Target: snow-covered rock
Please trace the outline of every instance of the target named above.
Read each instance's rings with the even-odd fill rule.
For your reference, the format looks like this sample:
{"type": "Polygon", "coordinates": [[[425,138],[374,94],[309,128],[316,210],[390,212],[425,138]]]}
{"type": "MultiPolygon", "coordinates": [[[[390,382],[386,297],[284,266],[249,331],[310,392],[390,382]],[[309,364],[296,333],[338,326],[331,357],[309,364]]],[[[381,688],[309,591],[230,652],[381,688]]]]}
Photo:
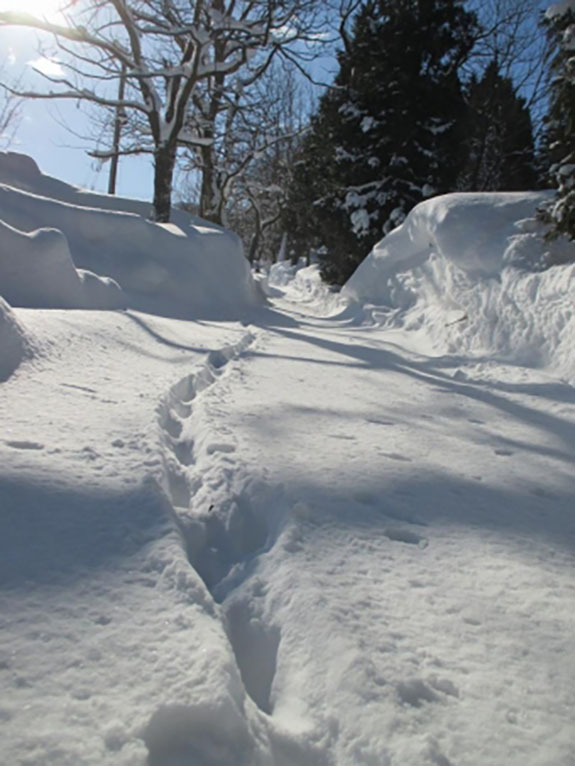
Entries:
{"type": "Polygon", "coordinates": [[[351,302],[351,311],[389,327],[399,327],[422,332],[438,352],[496,356],[514,362],[548,369],[575,382],[575,350],[569,339],[575,331],[575,246],[563,240],[549,242],[543,239],[543,229],[534,218],[537,208],[546,198],[545,193],[483,193],[443,195],[421,203],[409,215],[404,223],[380,241],[348,281],[341,293],[351,302]]]}
{"type": "MultiPolygon", "coordinates": [[[[147,203],[87,193],[43,175],[30,159],[12,154],[0,154],[0,207],[2,220],[11,227],[27,233],[44,228],[55,228],[65,236],[74,266],[117,281],[127,295],[130,307],[176,316],[235,317],[262,300],[255,286],[238,237],[225,229],[177,210],[171,224],[158,224],[145,219],[151,206],[147,203]]],[[[110,296],[109,284],[98,286],[98,298],[104,292],[110,296]]],[[[94,280],[90,279],[88,294],[93,295],[94,280]]]]}
{"type": "Polygon", "coordinates": [[[21,324],[16,318],[8,303],[0,296],[0,382],[7,380],[24,358],[30,350],[30,344],[25,331],[21,324]]]}

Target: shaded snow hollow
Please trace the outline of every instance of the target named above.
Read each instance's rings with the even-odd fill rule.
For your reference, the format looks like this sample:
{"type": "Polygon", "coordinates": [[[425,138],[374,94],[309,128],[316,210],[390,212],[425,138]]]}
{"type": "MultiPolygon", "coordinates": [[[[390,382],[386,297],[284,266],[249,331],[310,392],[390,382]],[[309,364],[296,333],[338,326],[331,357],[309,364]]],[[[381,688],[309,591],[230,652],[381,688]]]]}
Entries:
{"type": "MultiPolygon", "coordinates": [[[[451,239],[413,263],[410,301],[393,303],[389,279],[405,294],[409,270],[399,256],[392,272],[373,267],[368,306],[325,291],[315,269],[274,269],[269,307],[251,310],[248,324],[223,321],[228,303],[217,321],[172,319],[140,312],[41,310],[0,306],[0,389],[0,761],[11,766],[451,766],[573,766],[573,608],[575,389],[554,376],[556,343],[548,342],[548,364],[536,368],[501,358],[497,343],[480,353],[466,351],[464,321],[455,322],[461,337],[435,328],[448,310],[436,283],[424,279],[444,272],[471,292],[482,297],[498,278],[451,265],[435,272],[428,264],[446,259],[451,239]],[[457,352],[444,351],[450,337],[457,352]]],[[[552,306],[538,289],[532,300],[552,341],[552,306]]],[[[69,200],[70,231],[90,233],[83,211],[69,200]]],[[[475,322],[489,322],[497,305],[481,297],[475,322]]],[[[505,239],[520,211],[510,204],[499,233],[505,239]]],[[[556,336],[573,332],[559,310],[556,336]]],[[[513,266],[506,279],[540,277],[513,266]]],[[[459,223],[474,232],[474,212],[470,207],[459,223]]],[[[572,271],[569,265],[551,269],[559,283],[572,271]]],[[[425,229],[414,228],[411,255],[425,229]]]]}

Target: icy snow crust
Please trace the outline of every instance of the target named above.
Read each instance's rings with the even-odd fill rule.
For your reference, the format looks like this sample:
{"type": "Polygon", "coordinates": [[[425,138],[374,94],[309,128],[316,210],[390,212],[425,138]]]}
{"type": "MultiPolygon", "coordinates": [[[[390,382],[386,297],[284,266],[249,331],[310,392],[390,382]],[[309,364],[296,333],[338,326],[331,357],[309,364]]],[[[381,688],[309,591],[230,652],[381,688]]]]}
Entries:
{"type": "MultiPolygon", "coordinates": [[[[0,513],[0,761],[11,766],[473,766],[573,766],[573,602],[575,389],[551,374],[556,361],[537,369],[499,360],[497,348],[480,356],[463,350],[438,356],[432,329],[407,330],[413,305],[375,310],[357,302],[346,306],[319,282],[316,268],[290,269],[284,265],[267,277],[270,307],[252,310],[249,323],[176,319],[135,312],[0,309],[0,513]],[[377,313],[393,315],[394,323],[361,322],[377,313]],[[13,341],[16,354],[3,366],[13,341]]],[[[533,308],[551,328],[550,307],[536,291],[533,308]]],[[[491,277],[474,276],[483,290],[491,277]]],[[[418,290],[424,281],[414,260],[418,290]]],[[[446,317],[437,298],[436,316],[446,317]]],[[[525,211],[509,207],[512,219],[525,211]]]]}
{"type": "Polygon", "coordinates": [[[147,220],[150,204],[83,192],[55,179],[42,175],[31,158],[11,153],[0,154],[0,222],[4,222],[0,229],[0,290],[8,300],[21,306],[108,309],[129,306],[172,316],[226,316],[234,318],[260,301],[238,238],[231,232],[176,210],[173,223],[164,225],[147,220]]]}
{"type": "Polygon", "coordinates": [[[575,246],[565,241],[543,242],[542,230],[534,219],[537,208],[546,197],[541,194],[510,193],[506,194],[453,194],[424,201],[411,212],[404,223],[381,241],[355,272],[341,293],[352,302],[346,312],[388,328],[402,328],[419,332],[425,337],[424,344],[440,353],[461,353],[484,357],[496,357],[509,362],[547,369],[575,384],[575,246]],[[540,270],[550,260],[556,262],[571,259],[571,264],[540,270]]]}

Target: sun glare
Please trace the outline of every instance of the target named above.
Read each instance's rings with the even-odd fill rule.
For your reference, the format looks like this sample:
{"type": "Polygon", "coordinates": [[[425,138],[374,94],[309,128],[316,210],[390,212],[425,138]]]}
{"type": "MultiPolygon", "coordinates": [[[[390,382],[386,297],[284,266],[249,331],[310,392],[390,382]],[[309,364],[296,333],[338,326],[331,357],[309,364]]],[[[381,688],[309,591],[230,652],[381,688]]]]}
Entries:
{"type": "Polygon", "coordinates": [[[0,11],[16,11],[24,13],[28,13],[45,20],[57,23],[63,21],[60,10],[65,4],[64,0],[0,0],[0,11]]]}

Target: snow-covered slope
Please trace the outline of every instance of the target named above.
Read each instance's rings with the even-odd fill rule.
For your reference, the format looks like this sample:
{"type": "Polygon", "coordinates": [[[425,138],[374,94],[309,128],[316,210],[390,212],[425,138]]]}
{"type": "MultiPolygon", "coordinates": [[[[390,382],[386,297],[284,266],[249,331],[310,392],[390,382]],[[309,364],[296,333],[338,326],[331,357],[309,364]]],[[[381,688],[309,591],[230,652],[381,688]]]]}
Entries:
{"type": "Polygon", "coordinates": [[[25,330],[14,314],[10,306],[0,296],[0,382],[6,381],[22,361],[32,351],[32,345],[25,330]]]}
{"type": "Polygon", "coordinates": [[[369,318],[382,325],[420,331],[439,353],[470,353],[478,357],[495,357],[548,370],[575,383],[575,345],[572,340],[575,333],[575,244],[564,241],[547,242],[534,216],[545,195],[533,193],[504,194],[455,194],[434,198],[418,205],[402,225],[382,240],[359,267],[341,292],[352,301],[352,305],[364,307],[369,318]]]}
{"type": "Polygon", "coordinates": [[[172,224],[157,224],[145,219],[150,209],[148,204],[82,192],[61,182],[42,175],[30,158],[12,154],[0,154],[0,218],[6,225],[0,229],[0,294],[8,277],[19,266],[29,269],[32,261],[40,273],[36,281],[41,283],[49,272],[53,274],[52,288],[56,289],[60,279],[52,267],[67,262],[93,274],[75,276],[70,268],[66,268],[70,291],[61,286],[61,300],[55,304],[53,294],[43,302],[35,302],[34,294],[42,289],[23,284],[20,290],[12,289],[12,300],[19,305],[106,308],[118,307],[126,301],[133,307],[175,316],[221,316],[236,317],[260,301],[259,293],[254,283],[238,237],[231,232],[178,211],[172,224]],[[111,282],[98,283],[96,275],[114,280],[122,287],[124,297],[111,282]],[[44,240],[50,238],[50,257],[44,254],[44,240]],[[46,228],[59,230],[60,238],[54,233],[36,232],[46,228]]]}

